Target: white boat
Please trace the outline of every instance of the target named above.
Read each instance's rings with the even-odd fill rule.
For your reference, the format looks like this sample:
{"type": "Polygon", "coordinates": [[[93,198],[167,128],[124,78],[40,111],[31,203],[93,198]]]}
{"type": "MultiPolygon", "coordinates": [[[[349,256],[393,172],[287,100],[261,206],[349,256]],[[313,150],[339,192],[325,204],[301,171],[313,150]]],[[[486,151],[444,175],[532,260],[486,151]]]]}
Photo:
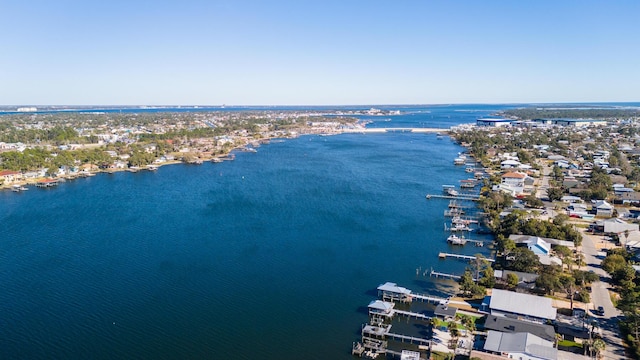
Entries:
{"type": "Polygon", "coordinates": [[[457,165],[464,165],[466,162],[466,157],[461,156],[454,159],[454,164],[457,165]]]}
{"type": "Polygon", "coordinates": [[[18,185],[13,185],[11,189],[14,192],[19,192],[20,190],[20,186],[18,185]]]}
{"type": "Polygon", "coordinates": [[[467,241],[464,237],[459,237],[454,234],[452,234],[447,238],[447,242],[448,242],[453,245],[465,245],[467,241]]]}
{"type": "Polygon", "coordinates": [[[29,190],[29,188],[25,186],[20,186],[19,189],[21,191],[25,191],[29,190]]]}
{"type": "Polygon", "coordinates": [[[447,189],[447,195],[452,196],[458,196],[459,192],[452,188],[448,188],[450,189],[447,189]]]}
{"type": "Polygon", "coordinates": [[[448,194],[448,191],[451,189],[455,189],[455,186],[453,185],[442,185],[443,191],[444,194],[448,194]]]}
{"type": "Polygon", "coordinates": [[[456,223],[452,222],[451,227],[448,228],[445,222],[445,230],[448,230],[452,232],[466,231],[470,231],[474,230],[472,229],[466,224],[460,223],[456,223]]]}

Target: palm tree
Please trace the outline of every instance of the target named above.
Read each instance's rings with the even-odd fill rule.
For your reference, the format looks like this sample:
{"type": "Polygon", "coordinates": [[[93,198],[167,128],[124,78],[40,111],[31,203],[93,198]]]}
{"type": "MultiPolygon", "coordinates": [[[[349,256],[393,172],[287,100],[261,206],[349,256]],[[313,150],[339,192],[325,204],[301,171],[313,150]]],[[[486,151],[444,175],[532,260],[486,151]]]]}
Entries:
{"type": "Polygon", "coordinates": [[[606,343],[601,339],[600,338],[593,340],[592,345],[592,346],[596,353],[597,358],[601,358],[603,352],[606,346],[606,343]]]}

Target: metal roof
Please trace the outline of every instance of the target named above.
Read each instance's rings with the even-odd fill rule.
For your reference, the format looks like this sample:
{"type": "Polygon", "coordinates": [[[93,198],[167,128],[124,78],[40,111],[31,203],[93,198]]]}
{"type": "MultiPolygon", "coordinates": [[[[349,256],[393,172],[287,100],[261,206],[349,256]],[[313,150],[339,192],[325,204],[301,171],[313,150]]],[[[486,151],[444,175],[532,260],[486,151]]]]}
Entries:
{"type": "Polygon", "coordinates": [[[369,309],[373,309],[378,310],[385,312],[389,312],[394,307],[394,303],[387,302],[379,300],[376,300],[371,302],[368,306],[369,309]]]}
{"type": "Polygon", "coordinates": [[[411,294],[411,290],[407,289],[403,287],[399,287],[396,283],[389,282],[385,282],[387,283],[378,286],[377,290],[390,292],[403,294],[407,294],[407,295],[411,294]]]}
{"type": "Polygon", "coordinates": [[[557,311],[556,309],[552,307],[552,302],[550,298],[520,293],[497,289],[493,289],[489,306],[491,310],[495,310],[517,314],[552,320],[556,319],[557,311]]]}
{"type": "Polygon", "coordinates": [[[523,353],[535,358],[550,360],[557,360],[557,349],[553,348],[553,343],[529,333],[524,332],[518,333],[505,333],[489,330],[484,349],[490,351],[508,353],[523,353]]]}

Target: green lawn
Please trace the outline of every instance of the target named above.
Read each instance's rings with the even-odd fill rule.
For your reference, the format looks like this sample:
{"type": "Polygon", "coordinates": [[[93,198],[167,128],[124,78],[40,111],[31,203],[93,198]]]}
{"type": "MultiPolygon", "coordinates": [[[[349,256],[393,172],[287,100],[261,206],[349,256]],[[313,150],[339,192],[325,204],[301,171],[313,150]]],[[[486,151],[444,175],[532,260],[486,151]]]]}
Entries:
{"type": "Polygon", "coordinates": [[[581,349],[583,346],[582,344],[574,342],[575,341],[565,340],[561,340],[559,341],[558,342],[558,346],[572,347],[576,347],[581,349]]]}

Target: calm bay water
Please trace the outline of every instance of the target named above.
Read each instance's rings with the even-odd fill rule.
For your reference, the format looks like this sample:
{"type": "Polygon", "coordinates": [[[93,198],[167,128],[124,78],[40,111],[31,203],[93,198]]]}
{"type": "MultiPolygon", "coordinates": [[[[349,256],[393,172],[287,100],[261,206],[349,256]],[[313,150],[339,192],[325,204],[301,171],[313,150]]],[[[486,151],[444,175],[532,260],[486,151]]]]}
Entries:
{"type": "MultiPolygon", "coordinates": [[[[447,200],[425,200],[425,193],[440,193],[442,184],[456,184],[469,176],[462,167],[453,167],[453,159],[462,149],[448,139],[438,140],[434,134],[391,133],[385,134],[347,134],[329,137],[305,136],[261,146],[257,153],[238,153],[235,161],[218,164],[164,166],[156,172],[101,174],[95,177],[68,182],[50,190],[34,189],[24,193],[0,192],[0,359],[109,359],[113,358],[194,359],[351,359],[350,348],[367,316],[363,310],[374,297],[377,285],[390,280],[419,292],[438,294],[450,291],[450,283],[436,283],[415,273],[417,268],[461,273],[466,264],[452,260],[438,261],[437,252],[450,250],[442,227],[447,200]]],[[[373,126],[411,126],[444,127],[471,121],[498,108],[478,105],[441,108],[415,108],[400,117],[373,118],[373,126]]],[[[455,251],[470,254],[489,251],[468,245],[455,251]]]]}

